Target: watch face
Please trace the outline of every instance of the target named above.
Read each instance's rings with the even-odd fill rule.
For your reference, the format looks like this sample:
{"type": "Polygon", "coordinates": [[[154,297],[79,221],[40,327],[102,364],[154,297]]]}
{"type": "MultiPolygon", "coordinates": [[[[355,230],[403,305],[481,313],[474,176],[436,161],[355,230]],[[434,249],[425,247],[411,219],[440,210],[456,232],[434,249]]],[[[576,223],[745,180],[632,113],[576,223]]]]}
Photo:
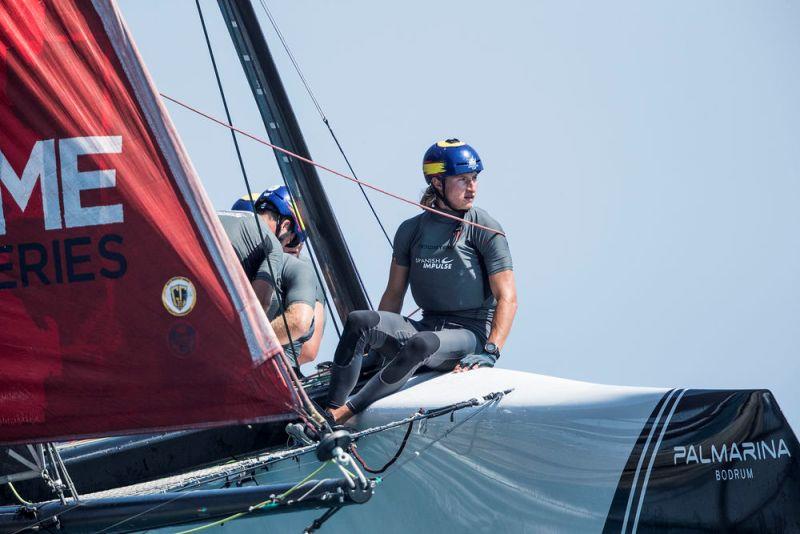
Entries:
{"type": "Polygon", "coordinates": [[[484,350],[488,353],[493,354],[497,352],[497,348],[496,344],[489,342],[488,341],[485,345],[484,350]]]}

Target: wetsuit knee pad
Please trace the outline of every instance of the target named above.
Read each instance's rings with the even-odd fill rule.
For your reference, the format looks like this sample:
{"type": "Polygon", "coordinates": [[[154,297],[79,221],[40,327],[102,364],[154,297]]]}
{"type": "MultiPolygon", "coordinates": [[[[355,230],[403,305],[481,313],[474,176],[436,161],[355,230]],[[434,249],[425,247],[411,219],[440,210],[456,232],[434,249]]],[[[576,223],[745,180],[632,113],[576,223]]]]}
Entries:
{"type": "Polygon", "coordinates": [[[345,326],[345,331],[351,330],[352,331],[360,331],[375,327],[380,322],[380,314],[374,311],[368,310],[357,310],[348,314],[347,320],[345,326]]]}
{"type": "Polygon", "coordinates": [[[432,332],[419,332],[408,340],[391,364],[381,373],[381,379],[390,384],[396,382],[401,379],[414,369],[420,366],[424,361],[438,350],[440,346],[440,339],[432,332]]]}
{"type": "Polygon", "coordinates": [[[337,350],[334,356],[334,363],[341,366],[345,366],[349,364],[353,356],[352,350],[356,345],[360,337],[364,335],[368,330],[377,326],[380,321],[380,316],[377,312],[369,310],[358,310],[350,313],[347,318],[338,347],[346,348],[351,350],[337,350]]]}

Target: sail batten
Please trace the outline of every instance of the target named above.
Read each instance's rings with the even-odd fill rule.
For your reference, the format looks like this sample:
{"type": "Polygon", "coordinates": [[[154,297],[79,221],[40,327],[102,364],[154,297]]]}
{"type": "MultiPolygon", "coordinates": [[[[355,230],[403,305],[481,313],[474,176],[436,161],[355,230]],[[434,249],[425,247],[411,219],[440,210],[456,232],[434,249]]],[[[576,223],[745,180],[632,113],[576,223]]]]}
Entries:
{"type": "Polygon", "coordinates": [[[0,344],[0,442],[22,442],[219,425],[289,417],[299,406],[278,354],[281,350],[204,192],[115,5],[107,0],[76,1],[7,2],[0,6],[0,306],[3,316],[0,344]]]}

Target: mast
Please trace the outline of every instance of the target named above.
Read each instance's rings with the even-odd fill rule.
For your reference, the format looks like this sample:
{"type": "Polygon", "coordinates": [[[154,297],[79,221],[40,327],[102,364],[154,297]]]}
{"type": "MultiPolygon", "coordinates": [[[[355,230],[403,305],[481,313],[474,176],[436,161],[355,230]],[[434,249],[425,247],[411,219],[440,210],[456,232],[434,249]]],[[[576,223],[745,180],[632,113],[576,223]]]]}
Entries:
{"type": "MultiPolygon", "coordinates": [[[[340,317],[343,322],[351,311],[371,308],[365,289],[331,206],[315,168],[275,151],[278,166],[304,217],[304,222],[322,271],[340,317]]],[[[217,0],[267,131],[270,141],[274,144],[312,160],[250,0],[217,0]]]]}

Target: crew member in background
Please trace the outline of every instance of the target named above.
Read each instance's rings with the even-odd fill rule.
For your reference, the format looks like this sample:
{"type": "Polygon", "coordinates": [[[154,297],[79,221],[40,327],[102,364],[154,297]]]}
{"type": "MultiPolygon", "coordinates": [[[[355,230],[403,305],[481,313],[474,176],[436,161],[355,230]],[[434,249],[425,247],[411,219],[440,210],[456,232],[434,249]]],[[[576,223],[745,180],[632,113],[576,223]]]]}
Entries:
{"type": "Polygon", "coordinates": [[[285,186],[275,186],[265,191],[254,201],[246,196],[236,201],[232,209],[252,213],[253,209],[265,220],[268,230],[280,243],[284,252],[282,268],[279,277],[278,288],[285,311],[285,316],[276,295],[266,312],[279,341],[298,372],[300,365],[313,361],[317,355],[325,322],[323,302],[324,296],[312,266],[298,257],[307,236],[302,221],[285,186]],[[287,323],[289,327],[288,336],[286,329],[287,323]]]}
{"type": "MultiPolygon", "coordinates": [[[[313,332],[310,338],[303,343],[298,361],[299,365],[312,362],[316,359],[320,348],[326,322],[325,309],[325,295],[321,285],[315,274],[314,278],[315,286],[315,296],[313,326],[313,332]]],[[[313,269],[309,263],[301,259],[305,263],[313,269]]],[[[299,255],[300,250],[298,249],[296,254],[299,255]]]]}
{"type": "Polygon", "coordinates": [[[463,220],[479,224],[492,231],[426,211],[402,223],[395,236],[388,284],[377,311],[362,310],[349,313],[335,356],[328,396],[328,413],[338,423],[343,422],[375,401],[400,389],[421,365],[434,370],[460,372],[494,365],[510,330],[517,307],[516,292],[509,247],[500,225],[485,211],[473,206],[477,193],[478,175],[483,169],[481,159],[472,147],[454,138],[433,144],[423,158],[423,172],[428,186],[420,203],[463,220]],[[355,395],[348,398],[358,379],[364,354],[371,349],[377,350],[388,363],[355,395]],[[415,300],[424,312],[421,321],[407,319],[400,312],[409,283],[415,300]]]}
{"type": "Polygon", "coordinates": [[[284,259],[284,254],[280,243],[273,233],[264,231],[267,227],[268,216],[261,214],[262,227],[260,232],[258,223],[252,213],[246,213],[239,211],[219,211],[218,216],[226,233],[259,301],[266,311],[273,298],[279,282],[278,278],[283,269],[284,259]]]}

